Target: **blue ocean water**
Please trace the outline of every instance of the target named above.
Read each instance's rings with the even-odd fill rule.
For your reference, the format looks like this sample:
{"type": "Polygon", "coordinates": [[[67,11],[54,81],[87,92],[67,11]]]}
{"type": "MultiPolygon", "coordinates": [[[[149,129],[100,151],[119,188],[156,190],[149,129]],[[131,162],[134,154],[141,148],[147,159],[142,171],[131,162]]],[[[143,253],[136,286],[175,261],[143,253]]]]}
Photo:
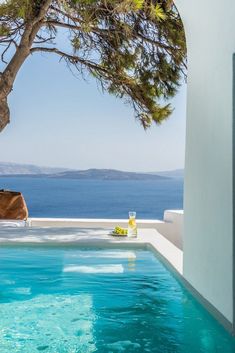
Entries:
{"type": "Polygon", "coordinates": [[[55,248],[37,247],[22,247],[6,246],[0,248],[0,353],[93,353],[235,353],[235,339],[226,332],[194,299],[182,286],[174,276],[151,252],[142,250],[94,249],[65,248],[59,247],[55,248]]]}
{"type": "Polygon", "coordinates": [[[154,219],[162,219],[164,210],[169,209],[183,209],[183,179],[168,179],[153,181],[119,181],[85,180],[58,179],[38,178],[25,177],[21,178],[14,177],[6,178],[0,177],[0,188],[15,190],[23,193],[27,203],[31,217],[61,217],[104,218],[126,218],[130,210],[137,211],[137,218],[154,219]]]}

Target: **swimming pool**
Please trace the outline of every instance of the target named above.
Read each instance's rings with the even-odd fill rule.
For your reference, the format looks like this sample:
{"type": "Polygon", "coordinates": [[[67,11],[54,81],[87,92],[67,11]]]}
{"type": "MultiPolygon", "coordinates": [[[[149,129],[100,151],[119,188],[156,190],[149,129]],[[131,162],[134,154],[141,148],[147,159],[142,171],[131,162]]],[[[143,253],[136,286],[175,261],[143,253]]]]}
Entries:
{"type": "Polygon", "coordinates": [[[82,249],[78,247],[16,246],[11,245],[0,247],[0,353],[32,353],[36,352],[55,353],[87,353],[96,352],[101,353],[130,352],[185,353],[216,352],[231,353],[235,351],[235,341],[202,307],[153,253],[147,250],[89,249],[82,249]]]}

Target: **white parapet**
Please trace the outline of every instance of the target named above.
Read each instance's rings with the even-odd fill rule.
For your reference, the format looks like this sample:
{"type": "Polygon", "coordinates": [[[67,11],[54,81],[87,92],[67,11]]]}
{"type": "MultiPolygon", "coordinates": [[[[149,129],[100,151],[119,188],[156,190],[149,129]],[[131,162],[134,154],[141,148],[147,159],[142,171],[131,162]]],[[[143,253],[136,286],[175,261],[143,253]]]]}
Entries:
{"type": "Polygon", "coordinates": [[[164,220],[163,224],[157,225],[156,224],[156,229],[166,238],[181,250],[183,249],[183,231],[184,211],[182,210],[166,210],[164,213],[164,220]]]}
{"type": "MultiPolygon", "coordinates": [[[[124,227],[126,228],[128,224],[128,219],[100,219],[78,218],[28,218],[28,225],[32,227],[64,227],[68,228],[72,227],[87,228],[113,228],[117,226],[124,227]]],[[[137,220],[137,225],[139,229],[146,228],[155,228],[157,229],[164,225],[164,222],[160,220],[143,220],[139,219],[141,220],[137,220]]]]}

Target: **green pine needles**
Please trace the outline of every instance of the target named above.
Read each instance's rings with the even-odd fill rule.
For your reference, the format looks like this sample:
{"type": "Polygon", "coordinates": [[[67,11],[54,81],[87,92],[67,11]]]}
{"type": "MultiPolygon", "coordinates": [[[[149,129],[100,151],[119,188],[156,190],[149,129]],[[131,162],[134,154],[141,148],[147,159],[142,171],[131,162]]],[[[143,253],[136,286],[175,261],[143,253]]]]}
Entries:
{"type": "Polygon", "coordinates": [[[159,124],[171,114],[172,110],[168,100],[175,95],[183,77],[186,73],[186,45],[183,25],[177,10],[172,0],[35,0],[10,0],[0,5],[0,32],[1,58],[4,69],[0,76],[0,104],[5,105],[5,109],[0,109],[0,131],[9,121],[9,110],[7,104],[7,98],[13,86],[16,75],[29,55],[39,52],[45,52],[49,55],[57,55],[82,76],[89,74],[96,78],[104,90],[132,104],[137,118],[145,129],[151,126],[153,122],[159,124]],[[59,37],[61,32],[66,33],[67,43],[61,43],[59,37]]]}

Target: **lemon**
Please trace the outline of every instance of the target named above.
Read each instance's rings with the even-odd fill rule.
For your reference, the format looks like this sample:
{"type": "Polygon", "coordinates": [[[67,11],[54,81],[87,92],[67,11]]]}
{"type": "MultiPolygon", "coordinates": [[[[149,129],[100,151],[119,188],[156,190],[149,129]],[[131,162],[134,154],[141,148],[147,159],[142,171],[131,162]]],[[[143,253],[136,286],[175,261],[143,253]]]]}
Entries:
{"type": "Polygon", "coordinates": [[[115,233],[119,235],[127,235],[127,229],[122,228],[117,226],[116,228],[115,226],[114,233],[115,233]]]}

